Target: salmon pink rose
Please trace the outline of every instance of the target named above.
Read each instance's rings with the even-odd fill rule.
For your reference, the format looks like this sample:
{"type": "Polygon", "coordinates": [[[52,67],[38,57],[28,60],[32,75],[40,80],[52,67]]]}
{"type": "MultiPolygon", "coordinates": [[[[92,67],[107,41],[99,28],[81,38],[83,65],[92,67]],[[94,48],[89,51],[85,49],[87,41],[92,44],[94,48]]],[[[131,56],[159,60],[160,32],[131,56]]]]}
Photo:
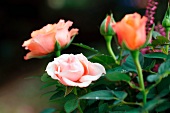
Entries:
{"type": "Polygon", "coordinates": [[[145,27],[147,20],[148,19],[144,16],[141,18],[140,14],[136,13],[132,14],[127,14],[121,21],[114,24],[112,26],[118,37],[118,41],[121,46],[123,42],[124,43],[128,49],[133,50],[139,49],[143,44],[144,46],[144,44],[146,40],[146,32],[145,27]]]}
{"type": "Polygon", "coordinates": [[[34,58],[46,55],[54,51],[55,47],[55,43],[58,42],[62,48],[69,44],[72,36],[78,34],[78,29],[71,29],[70,31],[68,30],[71,25],[72,27],[73,22],[69,21],[65,22],[64,20],[60,20],[57,24],[49,24],[43,27],[42,29],[34,31],[31,34],[32,39],[31,37],[29,40],[25,41],[24,42],[22,46],[26,49],[31,51],[23,58],[26,60],[32,58],[34,58]]]}
{"type": "Polygon", "coordinates": [[[46,70],[47,74],[52,77],[52,78],[57,80],[61,83],[66,86],[72,86],[85,87],[89,86],[92,81],[96,81],[98,79],[104,74],[106,73],[105,69],[101,64],[97,63],[93,63],[87,60],[87,58],[82,54],[72,55],[74,54],[64,54],[60,56],[54,59],[55,60],[51,62],[47,65],[46,70]]]}

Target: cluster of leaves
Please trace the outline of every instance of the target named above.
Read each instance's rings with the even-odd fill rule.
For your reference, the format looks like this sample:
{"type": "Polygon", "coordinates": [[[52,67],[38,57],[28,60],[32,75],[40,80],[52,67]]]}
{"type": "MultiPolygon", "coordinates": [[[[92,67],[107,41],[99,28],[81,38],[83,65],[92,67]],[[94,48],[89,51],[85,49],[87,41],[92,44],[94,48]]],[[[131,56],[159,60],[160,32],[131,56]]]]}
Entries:
{"type": "Polygon", "coordinates": [[[147,102],[144,106],[142,102],[143,96],[138,83],[138,79],[136,67],[134,63],[133,59],[129,51],[123,51],[122,60],[121,65],[116,64],[112,57],[108,55],[104,55],[97,50],[86,45],[80,44],[73,44],[80,47],[91,51],[95,53],[87,58],[92,62],[96,62],[102,64],[106,68],[107,74],[91,84],[90,86],[86,88],[70,87],[62,85],[58,81],[54,80],[49,76],[45,73],[40,79],[45,83],[42,87],[42,89],[52,86],[55,86],[55,89],[44,94],[45,95],[52,95],[49,99],[50,102],[54,102],[58,107],[54,109],[54,108],[45,109],[42,113],[53,113],[57,111],[61,113],[67,112],[68,113],[72,112],[75,113],[79,112],[90,113],[105,113],[103,112],[115,113],[119,112],[121,113],[125,112],[130,113],[143,112],[147,111],[154,112],[161,112],[170,109],[170,76],[168,76],[170,73],[170,55],[165,54],[163,47],[169,44],[169,40],[165,39],[165,37],[161,36],[156,32],[152,32],[155,39],[152,44],[149,44],[150,51],[148,54],[144,54],[140,53],[139,58],[140,63],[144,76],[146,90],[147,96],[147,102]],[[153,71],[155,64],[160,64],[159,68],[157,73],[153,71]],[[154,52],[154,50],[158,48],[163,51],[159,52],[154,52]]]}

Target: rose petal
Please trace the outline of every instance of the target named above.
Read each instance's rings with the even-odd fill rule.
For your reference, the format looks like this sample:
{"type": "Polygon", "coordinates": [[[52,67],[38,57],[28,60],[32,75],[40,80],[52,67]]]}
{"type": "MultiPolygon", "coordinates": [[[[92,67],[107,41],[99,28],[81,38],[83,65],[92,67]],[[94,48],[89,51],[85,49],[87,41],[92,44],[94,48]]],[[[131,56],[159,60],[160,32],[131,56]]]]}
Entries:
{"type": "Polygon", "coordinates": [[[86,87],[90,85],[91,81],[81,82],[83,83],[74,82],[64,77],[62,78],[65,83],[69,86],[77,86],[83,88],[81,87],[86,87]]]}
{"type": "Polygon", "coordinates": [[[118,22],[112,26],[115,32],[117,33],[118,37],[118,41],[121,46],[123,42],[125,43],[128,48],[133,49],[135,48],[134,43],[135,45],[134,40],[131,39],[134,37],[136,37],[136,31],[130,26],[124,22],[118,22]],[[127,30],[124,30],[125,29],[127,30]]]}
{"type": "Polygon", "coordinates": [[[81,82],[85,82],[90,80],[91,81],[95,81],[101,77],[103,73],[104,75],[106,72],[104,68],[101,64],[95,63],[91,63],[89,67],[89,74],[87,75],[82,76],[79,81],[81,82]]]}
{"type": "Polygon", "coordinates": [[[106,73],[105,69],[101,64],[97,63],[92,63],[90,61],[88,67],[89,65],[89,75],[91,75],[94,76],[92,75],[105,74],[106,73]]]}
{"type": "Polygon", "coordinates": [[[62,72],[57,75],[60,77],[64,77],[69,79],[73,81],[77,81],[84,73],[84,68],[82,64],[77,57],[71,54],[69,57],[65,58],[65,61],[64,62],[58,61],[59,63],[60,69],[61,67],[62,72]]]}
{"type": "Polygon", "coordinates": [[[56,39],[60,46],[63,47],[70,42],[70,37],[68,37],[68,33],[69,33],[67,29],[59,29],[61,30],[57,30],[57,32],[55,36],[56,39]]]}
{"type": "Polygon", "coordinates": [[[46,71],[49,76],[51,76],[51,78],[59,80],[59,79],[56,75],[55,73],[56,69],[55,71],[55,66],[54,62],[49,62],[47,66],[45,71],[46,71]]]}
{"type": "Polygon", "coordinates": [[[79,81],[82,82],[92,81],[96,81],[98,79],[102,76],[102,74],[98,74],[94,76],[89,75],[85,75],[80,78],[79,81]]]}
{"type": "Polygon", "coordinates": [[[140,25],[141,15],[137,13],[133,13],[135,14],[131,14],[125,15],[125,17],[121,20],[123,21],[130,25],[131,26],[133,26],[136,30],[140,25]]]}
{"type": "Polygon", "coordinates": [[[85,75],[89,73],[88,65],[89,63],[88,59],[82,54],[77,54],[76,56],[82,64],[84,68],[84,74],[82,75],[85,75]]]}
{"type": "Polygon", "coordinates": [[[72,81],[76,81],[80,79],[83,73],[82,70],[75,70],[71,71],[73,70],[67,70],[69,71],[64,71],[58,74],[59,77],[64,77],[72,81]]]}
{"type": "Polygon", "coordinates": [[[78,34],[78,32],[79,30],[74,28],[72,29],[71,29],[69,33],[71,38],[73,36],[77,34],[78,34]]]}
{"type": "Polygon", "coordinates": [[[32,52],[28,52],[26,55],[25,57],[24,55],[24,60],[27,60],[32,58],[36,58],[40,57],[36,54],[32,52]]]}
{"type": "Polygon", "coordinates": [[[31,37],[33,37],[33,38],[40,34],[44,34],[52,32],[56,31],[55,30],[54,28],[56,27],[56,24],[47,24],[47,25],[40,29],[41,30],[36,30],[31,33],[31,37]]]}

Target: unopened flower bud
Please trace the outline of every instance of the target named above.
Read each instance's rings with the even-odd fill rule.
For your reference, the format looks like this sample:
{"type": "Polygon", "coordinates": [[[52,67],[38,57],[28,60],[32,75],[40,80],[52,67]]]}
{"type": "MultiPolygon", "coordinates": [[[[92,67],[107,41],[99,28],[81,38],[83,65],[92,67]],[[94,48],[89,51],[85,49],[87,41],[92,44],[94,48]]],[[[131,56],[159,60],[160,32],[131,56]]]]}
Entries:
{"type": "Polygon", "coordinates": [[[168,7],[163,20],[162,22],[162,26],[165,27],[166,31],[170,31],[170,8],[168,3],[168,7]]]}
{"type": "Polygon", "coordinates": [[[111,15],[107,15],[106,17],[101,24],[100,29],[100,33],[104,36],[113,36],[115,34],[112,27],[112,24],[116,22],[115,21],[112,15],[111,13],[111,15]]]}

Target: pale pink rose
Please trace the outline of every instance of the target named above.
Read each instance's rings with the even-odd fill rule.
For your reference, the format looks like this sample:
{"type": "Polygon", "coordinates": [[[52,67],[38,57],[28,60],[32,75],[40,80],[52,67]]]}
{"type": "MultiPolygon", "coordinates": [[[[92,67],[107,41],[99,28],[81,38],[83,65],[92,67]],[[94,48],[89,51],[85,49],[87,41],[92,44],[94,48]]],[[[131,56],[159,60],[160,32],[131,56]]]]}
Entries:
{"type": "Polygon", "coordinates": [[[43,27],[42,29],[34,31],[31,34],[32,39],[31,37],[29,40],[25,41],[24,42],[22,46],[26,49],[31,51],[23,58],[26,60],[32,58],[34,58],[46,55],[54,51],[56,42],[58,42],[63,49],[68,43],[69,45],[71,38],[71,37],[77,34],[78,34],[78,29],[71,29],[69,32],[68,28],[72,26],[73,22],[69,21],[65,22],[64,20],[60,20],[57,24],[49,24],[43,27]]]}
{"type": "Polygon", "coordinates": [[[72,55],[74,54],[64,54],[60,56],[59,57],[54,59],[55,60],[51,62],[47,65],[46,70],[47,74],[52,77],[52,78],[57,80],[61,83],[66,86],[77,86],[83,88],[81,87],[86,87],[90,85],[92,81],[96,81],[98,79],[104,74],[106,73],[105,69],[101,64],[97,63],[93,63],[87,60],[87,58],[82,54],[72,55]]]}

